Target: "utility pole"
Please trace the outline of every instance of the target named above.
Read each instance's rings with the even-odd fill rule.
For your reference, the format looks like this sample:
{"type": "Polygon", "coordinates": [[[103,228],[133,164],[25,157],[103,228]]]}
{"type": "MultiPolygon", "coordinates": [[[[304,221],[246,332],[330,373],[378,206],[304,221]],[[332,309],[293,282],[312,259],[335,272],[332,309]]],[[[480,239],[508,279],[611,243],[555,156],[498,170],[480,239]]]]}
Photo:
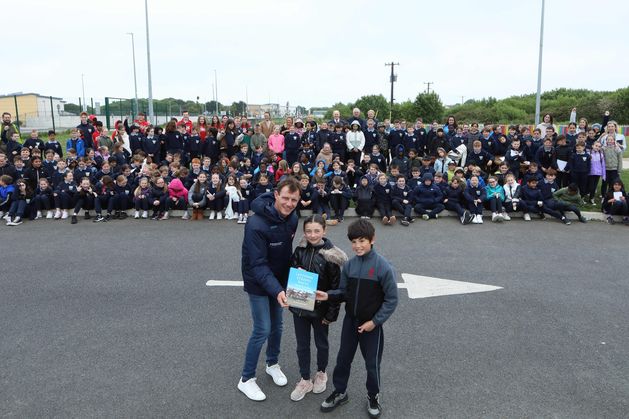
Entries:
{"type": "Polygon", "coordinates": [[[391,68],[390,81],[391,85],[390,102],[390,108],[389,119],[391,119],[394,100],[394,84],[397,80],[397,75],[394,74],[394,68],[397,64],[398,67],[401,64],[392,62],[390,63],[385,63],[385,66],[390,66],[391,68]]]}
{"type": "Polygon", "coordinates": [[[464,96],[461,96],[461,105],[465,104],[464,103],[464,96]]]}
{"type": "Polygon", "coordinates": [[[539,51],[538,68],[538,72],[537,89],[536,96],[535,119],[535,125],[537,126],[540,122],[540,113],[541,91],[542,62],[543,42],[544,16],[544,12],[545,0],[542,0],[541,20],[540,33],[539,51]]]}
{"type": "Polygon", "coordinates": [[[424,84],[428,86],[427,87],[426,93],[429,94],[430,94],[430,85],[435,83],[433,82],[424,82],[424,84]]]}
{"type": "Polygon", "coordinates": [[[145,0],[145,12],[146,30],[147,52],[148,81],[148,111],[149,115],[148,118],[151,123],[155,123],[154,116],[153,100],[152,87],[151,68],[150,51],[149,30],[148,7],[148,0],[145,0]]]}
{"type": "Polygon", "coordinates": [[[216,100],[215,98],[216,112],[217,116],[219,115],[218,96],[217,77],[217,72],[215,68],[214,70],[215,80],[214,87],[215,85],[215,90],[216,100]]]}
{"type": "Polygon", "coordinates": [[[81,74],[82,84],[82,111],[85,112],[87,111],[87,103],[85,97],[84,77],[84,74],[81,74]]]}
{"type": "Polygon", "coordinates": [[[135,57],[134,36],[134,32],[130,32],[126,34],[131,36],[132,46],[133,68],[134,79],[135,97],[135,113],[134,117],[139,113],[138,96],[137,86],[136,65],[135,57]]]}

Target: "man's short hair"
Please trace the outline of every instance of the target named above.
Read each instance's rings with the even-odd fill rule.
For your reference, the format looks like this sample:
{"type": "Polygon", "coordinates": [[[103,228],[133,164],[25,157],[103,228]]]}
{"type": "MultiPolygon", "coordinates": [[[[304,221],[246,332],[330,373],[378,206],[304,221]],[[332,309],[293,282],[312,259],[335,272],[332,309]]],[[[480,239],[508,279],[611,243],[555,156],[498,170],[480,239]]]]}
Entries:
{"type": "Polygon", "coordinates": [[[299,183],[294,177],[290,177],[280,181],[277,185],[276,190],[279,195],[284,188],[288,188],[288,192],[291,193],[299,192],[301,188],[299,183]]]}
{"type": "Polygon", "coordinates": [[[359,219],[351,223],[348,227],[348,231],[347,236],[350,241],[357,239],[363,238],[371,241],[375,236],[375,229],[373,225],[368,221],[363,219],[359,219]]]}

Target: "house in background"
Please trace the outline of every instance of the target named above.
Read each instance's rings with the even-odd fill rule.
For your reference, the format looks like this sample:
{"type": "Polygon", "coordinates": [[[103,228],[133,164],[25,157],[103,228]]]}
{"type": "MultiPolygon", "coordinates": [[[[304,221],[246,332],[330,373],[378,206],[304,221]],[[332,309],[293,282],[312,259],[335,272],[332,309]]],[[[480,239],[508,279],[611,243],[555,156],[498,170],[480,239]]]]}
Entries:
{"type": "Polygon", "coordinates": [[[52,107],[51,104],[51,96],[45,96],[35,93],[25,93],[19,92],[6,95],[0,95],[0,113],[5,112],[10,112],[14,120],[16,119],[16,100],[17,102],[18,116],[20,121],[25,121],[29,119],[40,118],[50,118],[54,115],[56,117],[64,114],[64,104],[66,103],[62,98],[56,97],[52,97],[52,107]]]}

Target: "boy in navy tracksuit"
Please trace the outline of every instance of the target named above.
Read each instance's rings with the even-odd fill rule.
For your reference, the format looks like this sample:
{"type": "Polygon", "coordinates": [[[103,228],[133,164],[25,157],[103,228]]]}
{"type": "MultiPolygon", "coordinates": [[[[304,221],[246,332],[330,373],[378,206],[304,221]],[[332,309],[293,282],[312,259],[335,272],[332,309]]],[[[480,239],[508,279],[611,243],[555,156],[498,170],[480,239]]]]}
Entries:
{"type": "Polygon", "coordinates": [[[573,211],[580,212],[576,208],[565,202],[556,200],[554,197],[554,193],[560,189],[559,185],[555,182],[556,176],[556,172],[550,169],[546,174],[545,179],[539,186],[542,196],[544,206],[554,211],[556,214],[548,213],[552,216],[561,220],[564,224],[568,225],[572,223],[564,216],[564,211],[573,211]]]}
{"type": "Polygon", "coordinates": [[[341,335],[341,342],[333,375],[334,392],[321,404],[321,411],[328,412],[348,401],[347,388],[351,366],[358,345],[360,345],[367,371],[368,413],[371,417],[378,417],[382,411],[379,403],[380,383],[380,367],[383,350],[383,324],[395,311],[398,299],[397,293],[396,274],[390,263],[373,249],[375,238],[375,229],[370,222],[362,219],[354,222],[348,227],[348,237],[352,244],[352,249],[356,256],[345,263],[342,270],[339,289],[327,291],[329,292],[317,291],[317,300],[339,302],[345,301],[346,313],[343,323],[341,335]]]}
{"type": "Polygon", "coordinates": [[[412,216],[413,205],[412,200],[412,192],[406,184],[405,176],[399,175],[395,186],[392,186],[391,196],[392,202],[392,207],[401,213],[403,217],[401,220],[401,225],[407,226],[413,221],[412,216]]]}
{"type": "Polygon", "coordinates": [[[576,146],[576,152],[571,157],[569,164],[568,162],[571,172],[571,176],[572,182],[577,184],[581,196],[586,196],[588,192],[587,187],[591,164],[591,155],[585,152],[585,143],[578,143],[576,146]]]}
{"type": "Polygon", "coordinates": [[[440,188],[433,183],[433,177],[430,173],[426,173],[422,178],[422,183],[418,185],[416,189],[414,189],[413,194],[414,209],[417,214],[421,215],[424,220],[432,219],[436,219],[439,213],[443,211],[445,207],[442,203],[443,199],[443,194],[440,188]]]}

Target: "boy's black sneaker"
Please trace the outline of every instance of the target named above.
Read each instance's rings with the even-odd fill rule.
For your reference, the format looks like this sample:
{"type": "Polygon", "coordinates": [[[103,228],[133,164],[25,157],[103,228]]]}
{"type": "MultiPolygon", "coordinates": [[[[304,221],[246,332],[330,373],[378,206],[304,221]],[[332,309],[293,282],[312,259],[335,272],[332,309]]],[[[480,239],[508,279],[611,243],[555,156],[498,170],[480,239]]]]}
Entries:
{"type": "Polygon", "coordinates": [[[71,224],[77,224],[78,220],[77,221],[77,217],[76,215],[72,215],[71,220],[71,224]]]}
{"type": "Polygon", "coordinates": [[[160,216],[157,212],[154,212],[152,215],[151,219],[154,220],[158,220],[160,216]]]}
{"type": "Polygon", "coordinates": [[[111,218],[114,219],[120,219],[120,212],[118,211],[116,211],[111,218]]]}
{"type": "Polygon", "coordinates": [[[571,221],[564,216],[564,217],[561,218],[561,221],[566,225],[571,225],[571,221]]]}
{"type": "Polygon", "coordinates": [[[579,216],[579,221],[582,223],[587,223],[587,219],[583,216],[581,216],[580,218],[579,216]]]}
{"type": "Polygon", "coordinates": [[[608,216],[607,219],[607,223],[611,225],[615,224],[615,221],[612,216],[608,216]]]}
{"type": "Polygon", "coordinates": [[[128,217],[128,213],[127,215],[126,211],[122,211],[121,213],[120,211],[120,219],[124,219],[123,220],[127,218],[128,217]]]}
{"type": "Polygon", "coordinates": [[[348,402],[348,397],[347,393],[341,393],[334,391],[321,405],[320,410],[323,412],[330,412],[338,406],[342,405],[348,402]]]}
{"type": "Polygon", "coordinates": [[[401,219],[400,224],[401,222],[401,225],[405,226],[409,226],[410,222],[409,224],[408,218],[404,217],[406,218],[401,219]]]}
{"type": "Polygon", "coordinates": [[[409,221],[409,223],[413,223],[414,222],[414,218],[411,216],[410,218],[409,216],[407,220],[409,221]]]}
{"type": "Polygon", "coordinates": [[[379,403],[379,399],[378,395],[372,397],[368,395],[367,411],[370,417],[373,418],[377,418],[380,416],[381,412],[381,407],[379,403]]]}
{"type": "Polygon", "coordinates": [[[474,216],[468,210],[464,210],[463,219],[463,224],[466,225],[470,224],[474,218],[474,216]]]}
{"type": "Polygon", "coordinates": [[[111,214],[109,213],[107,213],[104,218],[104,222],[106,222],[110,220],[111,218],[111,214]]]}
{"type": "Polygon", "coordinates": [[[84,216],[85,220],[87,220],[91,219],[91,216],[89,212],[87,211],[86,211],[84,216]]]}
{"type": "Polygon", "coordinates": [[[99,222],[103,222],[106,221],[104,217],[100,214],[97,214],[95,219],[92,221],[95,223],[99,222]]]}

